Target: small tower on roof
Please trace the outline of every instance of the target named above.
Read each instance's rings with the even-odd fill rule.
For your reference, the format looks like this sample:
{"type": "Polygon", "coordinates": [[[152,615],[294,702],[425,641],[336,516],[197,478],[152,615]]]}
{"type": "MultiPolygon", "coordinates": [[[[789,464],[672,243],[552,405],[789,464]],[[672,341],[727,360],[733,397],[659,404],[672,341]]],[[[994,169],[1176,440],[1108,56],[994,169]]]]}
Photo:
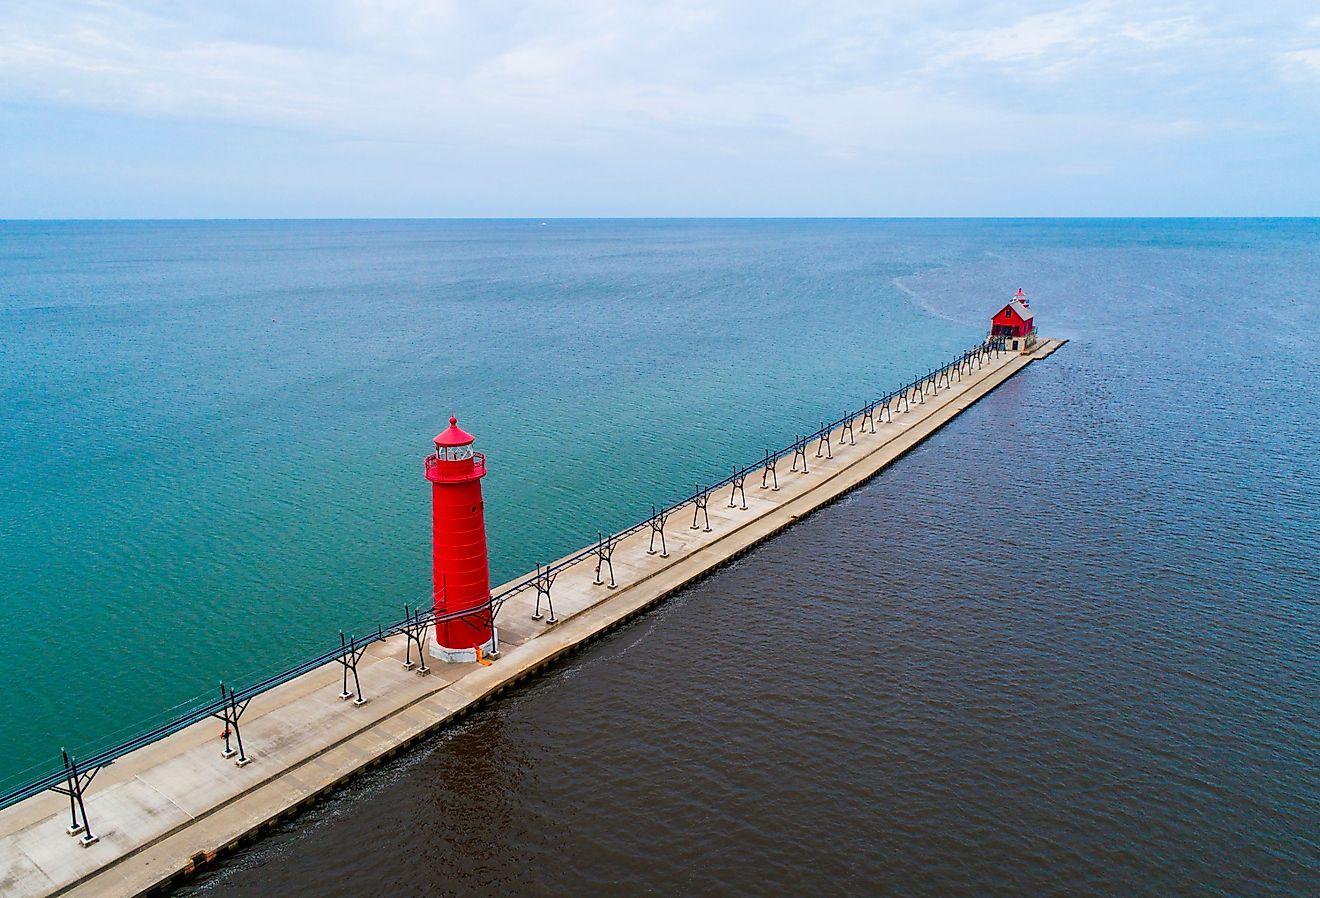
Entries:
{"type": "Polygon", "coordinates": [[[1035,345],[1036,339],[1034,316],[1024,291],[1020,287],[1013,298],[992,319],[990,338],[1004,338],[1006,349],[1025,352],[1035,345]]]}

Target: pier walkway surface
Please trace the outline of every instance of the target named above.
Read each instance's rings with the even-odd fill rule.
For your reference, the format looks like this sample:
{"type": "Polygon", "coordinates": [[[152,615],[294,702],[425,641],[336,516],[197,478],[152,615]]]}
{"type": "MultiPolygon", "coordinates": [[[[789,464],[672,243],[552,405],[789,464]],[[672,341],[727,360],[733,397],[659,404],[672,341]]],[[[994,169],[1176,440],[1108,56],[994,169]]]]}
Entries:
{"type": "Polygon", "coordinates": [[[52,895],[135,895],[171,884],[289,814],[294,813],[357,772],[379,762],[586,641],[616,625],[876,474],[1032,361],[1048,356],[1066,341],[1042,339],[1028,356],[1005,352],[876,425],[875,432],[831,433],[831,457],[817,457],[816,441],[805,447],[809,472],[791,471],[786,457],[777,467],[778,491],[762,487],[759,468],[748,474],[745,486],[746,509],[725,489],[708,500],[709,531],[692,503],[675,511],[665,530],[669,557],[649,553],[650,529],[622,538],[611,556],[617,589],[595,583],[595,565],[583,562],[563,570],[552,586],[557,623],[532,619],[537,594],[529,589],[509,597],[498,615],[502,656],[488,666],[431,661],[427,677],[403,666],[407,638],[401,634],[371,645],[357,666],[366,704],[340,701],[343,668],[332,661],[257,697],[241,722],[248,763],[241,767],[221,757],[218,722],[200,722],[123,757],[101,770],[86,796],[87,812],[99,841],[84,848],[68,833],[69,801],[55,793],[40,794],[0,811],[0,894],[9,898],[52,895]]]}

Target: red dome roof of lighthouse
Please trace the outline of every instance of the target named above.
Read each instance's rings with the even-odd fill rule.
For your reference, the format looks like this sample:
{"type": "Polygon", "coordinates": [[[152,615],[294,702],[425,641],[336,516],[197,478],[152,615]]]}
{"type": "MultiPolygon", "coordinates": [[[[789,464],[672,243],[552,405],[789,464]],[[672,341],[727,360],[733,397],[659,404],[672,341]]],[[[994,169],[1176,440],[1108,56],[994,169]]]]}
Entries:
{"type": "Polygon", "coordinates": [[[434,438],[435,444],[440,447],[454,447],[472,444],[475,438],[458,427],[456,417],[451,416],[449,427],[434,438]]]}

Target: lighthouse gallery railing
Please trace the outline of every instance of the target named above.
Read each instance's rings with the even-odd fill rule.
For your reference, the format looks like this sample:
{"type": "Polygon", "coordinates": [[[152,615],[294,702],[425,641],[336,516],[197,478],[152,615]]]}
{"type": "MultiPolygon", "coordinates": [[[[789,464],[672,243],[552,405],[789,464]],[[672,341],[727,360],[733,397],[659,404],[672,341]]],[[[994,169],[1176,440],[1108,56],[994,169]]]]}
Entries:
{"type": "Polygon", "coordinates": [[[429,626],[488,612],[493,618],[509,598],[535,588],[538,580],[594,558],[600,560],[601,544],[613,545],[626,537],[652,529],[652,522],[695,502],[700,508],[714,491],[733,487],[735,496],[746,477],[759,471],[777,477],[775,463],[791,456],[804,459],[809,443],[823,446],[840,427],[850,433],[853,422],[870,420],[874,426],[876,414],[892,413],[899,403],[908,409],[912,400],[949,383],[956,376],[1007,350],[1005,337],[992,336],[941,367],[917,376],[911,382],[808,434],[800,436],[790,444],[745,467],[735,469],[727,478],[705,486],[698,485],[695,496],[684,498],[632,526],[521,579],[492,597],[489,605],[438,615],[431,608],[387,625],[379,625],[365,636],[341,637],[341,643],[294,666],[240,689],[226,689],[222,683],[219,700],[198,704],[170,720],[111,747],[75,760],[64,755],[64,766],[0,794],[0,810],[48,790],[80,796],[95,772],[127,754],[208,719],[224,720],[227,732],[231,721],[237,726],[237,716],[251,699],[329,663],[354,664],[365,647],[424,625],[429,626]]]}

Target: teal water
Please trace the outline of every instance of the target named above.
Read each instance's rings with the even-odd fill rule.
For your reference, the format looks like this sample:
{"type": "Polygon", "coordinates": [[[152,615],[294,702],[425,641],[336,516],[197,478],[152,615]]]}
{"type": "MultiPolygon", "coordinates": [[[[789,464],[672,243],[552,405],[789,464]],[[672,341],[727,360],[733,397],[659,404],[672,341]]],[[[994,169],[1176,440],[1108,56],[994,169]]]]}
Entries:
{"type": "MultiPolygon", "coordinates": [[[[953,222],[738,221],[508,221],[504,222],[248,222],[0,223],[0,561],[6,676],[0,708],[0,788],[57,763],[61,746],[81,752],[113,743],[182,704],[212,696],[219,679],[242,684],[337,642],[338,629],[368,630],[429,595],[429,496],[420,458],[452,412],[491,459],[486,491],[493,579],[500,582],[621,526],[760,455],[959,351],[984,334],[980,315],[951,320],[920,307],[900,279],[983,255],[978,239],[995,226],[953,222]]],[[[974,297],[984,311],[1018,284],[974,297]]]]}

